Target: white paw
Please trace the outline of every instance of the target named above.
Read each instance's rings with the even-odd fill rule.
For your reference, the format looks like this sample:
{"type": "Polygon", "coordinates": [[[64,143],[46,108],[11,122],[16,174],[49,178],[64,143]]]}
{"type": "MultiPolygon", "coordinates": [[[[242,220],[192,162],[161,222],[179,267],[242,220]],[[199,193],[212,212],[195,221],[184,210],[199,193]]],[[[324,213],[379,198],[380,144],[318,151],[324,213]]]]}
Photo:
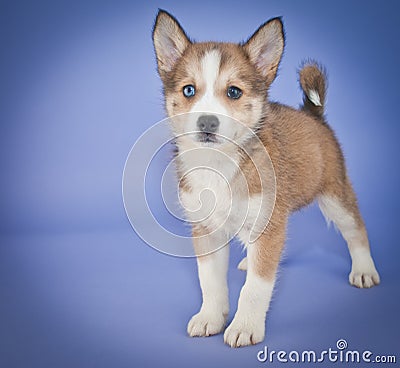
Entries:
{"type": "Polygon", "coordinates": [[[359,288],[370,288],[380,283],[380,278],[378,273],[375,268],[375,270],[352,270],[352,271],[349,276],[349,280],[350,284],[359,288]]]}
{"type": "Polygon", "coordinates": [[[262,317],[257,321],[253,316],[249,319],[243,319],[235,317],[232,322],[229,326],[225,331],[224,336],[224,342],[231,347],[239,347],[257,344],[263,341],[265,333],[265,321],[262,317]]]}
{"type": "Polygon", "coordinates": [[[349,276],[349,283],[359,288],[370,288],[380,283],[380,278],[373,261],[371,257],[365,257],[353,263],[352,270],[349,276]]]}
{"type": "Polygon", "coordinates": [[[227,314],[210,312],[208,311],[201,311],[193,316],[189,322],[187,328],[187,332],[191,337],[200,336],[207,336],[214,335],[220,333],[224,329],[226,322],[227,314]]]}
{"type": "Polygon", "coordinates": [[[247,257],[243,258],[240,262],[237,267],[238,269],[243,271],[247,271],[247,257]]]}

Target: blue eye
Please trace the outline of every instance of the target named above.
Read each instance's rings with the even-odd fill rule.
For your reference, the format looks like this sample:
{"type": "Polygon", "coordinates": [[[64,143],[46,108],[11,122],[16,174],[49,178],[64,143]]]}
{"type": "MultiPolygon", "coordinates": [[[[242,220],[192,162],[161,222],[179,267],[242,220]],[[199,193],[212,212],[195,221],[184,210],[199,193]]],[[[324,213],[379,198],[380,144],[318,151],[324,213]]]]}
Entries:
{"type": "Polygon", "coordinates": [[[194,96],[196,92],[195,89],[196,88],[192,85],[187,85],[183,87],[183,93],[185,97],[189,98],[194,96]]]}
{"type": "Polygon", "coordinates": [[[242,95],[242,90],[240,88],[233,86],[229,86],[227,90],[227,96],[231,99],[239,99],[242,95]]]}

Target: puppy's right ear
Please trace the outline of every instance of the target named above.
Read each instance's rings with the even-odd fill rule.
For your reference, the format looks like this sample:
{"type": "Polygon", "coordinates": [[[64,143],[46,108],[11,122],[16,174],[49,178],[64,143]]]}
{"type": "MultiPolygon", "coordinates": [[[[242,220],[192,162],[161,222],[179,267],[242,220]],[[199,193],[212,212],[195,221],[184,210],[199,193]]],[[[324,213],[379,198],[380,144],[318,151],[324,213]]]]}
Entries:
{"type": "Polygon", "coordinates": [[[182,56],[184,51],[191,42],[178,22],[172,15],[163,10],[159,10],[156,19],[152,34],[154,46],[156,54],[159,72],[161,77],[173,69],[178,59],[182,56]]]}

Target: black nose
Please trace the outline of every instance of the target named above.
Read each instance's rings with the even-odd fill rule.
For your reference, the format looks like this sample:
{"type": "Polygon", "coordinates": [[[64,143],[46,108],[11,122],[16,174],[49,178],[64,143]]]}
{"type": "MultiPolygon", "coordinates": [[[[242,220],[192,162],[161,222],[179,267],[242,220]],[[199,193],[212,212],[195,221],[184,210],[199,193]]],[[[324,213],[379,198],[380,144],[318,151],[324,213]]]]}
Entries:
{"type": "Polygon", "coordinates": [[[199,117],[197,121],[197,125],[200,131],[203,132],[210,133],[214,133],[216,132],[218,128],[220,123],[218,118],[214,115],[203,115],[199,117]]]}

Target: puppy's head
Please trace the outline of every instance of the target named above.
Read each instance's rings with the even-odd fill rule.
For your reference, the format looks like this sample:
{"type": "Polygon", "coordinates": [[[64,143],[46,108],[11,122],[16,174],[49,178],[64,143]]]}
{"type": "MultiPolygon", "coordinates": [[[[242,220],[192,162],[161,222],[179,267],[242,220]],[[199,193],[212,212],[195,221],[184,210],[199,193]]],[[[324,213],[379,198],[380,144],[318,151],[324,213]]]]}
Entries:
{"type": "Polygon", "coordinates": [[[209,42],[197,43],[191,41],[176,19],[165,11],[159,10],[153,31],[153,39],[157,60],[159,73],[163,83],[166,110],[170,117],[180,114],[191,113],[171,120],[175,135],[188,134],[193,144],[218,144],[226,139],[237,141],[244,137],[249,130],[255,131],[265,115],[267,104],[267,90],[275,78],[284,47],[283,25],[279,18],[272,19],[259,27],[255,33],[243,44],[209,42]],[[238,120],[241,124],[231,123],[238,120]]]}

